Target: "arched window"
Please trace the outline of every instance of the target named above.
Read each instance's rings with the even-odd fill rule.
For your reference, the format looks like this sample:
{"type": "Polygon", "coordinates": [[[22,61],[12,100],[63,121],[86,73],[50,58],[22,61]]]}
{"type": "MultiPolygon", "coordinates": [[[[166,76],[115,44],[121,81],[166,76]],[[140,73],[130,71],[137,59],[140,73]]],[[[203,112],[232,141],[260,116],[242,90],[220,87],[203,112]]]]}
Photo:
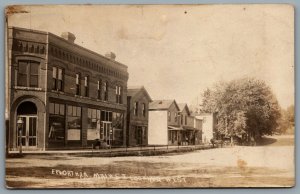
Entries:
{"type": "Polygon", "coordinates": [[[37,108],[35,104],[31,102],[27,101],[22,103],[18,106],[17,111],[17,115],[36,115],[37,113],[37,108]]]}

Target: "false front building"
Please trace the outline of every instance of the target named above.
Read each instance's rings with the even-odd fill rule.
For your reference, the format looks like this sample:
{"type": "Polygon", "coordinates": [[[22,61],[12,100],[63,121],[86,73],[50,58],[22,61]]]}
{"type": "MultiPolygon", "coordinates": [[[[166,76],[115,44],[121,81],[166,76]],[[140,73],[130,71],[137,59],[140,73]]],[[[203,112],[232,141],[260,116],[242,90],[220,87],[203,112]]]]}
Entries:
{"type": "Polygon", "coordinates": [[[7,51],[8,57],[6,71],[6,118],[9,122],[8,133],[8,150],[16,150],[22,144],[23,149],[30,150],[65,149],[90,147],[97,139],[113,146],[120,146],[125,145],[126,130],[127,88],[128,73],[126,66],[116,61],[114,53],[109,53],[103,56],[74,43],[75,37],[71,32],[63,33],[61,37],[45,32],[13,27],[9,27],[7,34],[7,51]]]}
{"type": "Polygon", "coordinates": [[[178,145],[180,141],[181,131],[184,130],[180,126],[178,115],[179,111],[179,108],[175,100],[156,100],[151,102],[149,106],[149,120],[148,143],[150,145],[178,145]]]}

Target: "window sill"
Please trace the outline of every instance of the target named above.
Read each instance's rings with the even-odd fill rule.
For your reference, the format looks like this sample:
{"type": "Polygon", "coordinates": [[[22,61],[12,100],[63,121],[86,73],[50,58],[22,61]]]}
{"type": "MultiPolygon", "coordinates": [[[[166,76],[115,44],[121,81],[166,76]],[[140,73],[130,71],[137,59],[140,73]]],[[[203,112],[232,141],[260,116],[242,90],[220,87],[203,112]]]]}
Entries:
{"type": "Polygon", "coordinates": [[[24,90],[33,91],[42,91],[42,88],[31,87],[19,86],[14,86],[14,89],[24,90]]]}
{"type": "Polygon", "coordinates": [[[54,90],[53,89],[50,91],[60,94],[66,94],[62,91],[54,90]]]}

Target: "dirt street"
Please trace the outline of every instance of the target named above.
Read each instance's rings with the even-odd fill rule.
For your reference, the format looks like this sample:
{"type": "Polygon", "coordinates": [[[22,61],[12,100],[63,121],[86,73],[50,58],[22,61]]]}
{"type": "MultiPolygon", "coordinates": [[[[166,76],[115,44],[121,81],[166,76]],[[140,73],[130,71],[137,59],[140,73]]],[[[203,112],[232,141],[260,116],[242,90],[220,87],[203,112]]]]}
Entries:
{"type": "Polygon", "coordinates": [[[273,136],[264,138],[260,146],[250,147],[239,146],[196,151],[187,153],[158,156],[130,157],[117,157],[107,158],[91,157],[49,156],[27,156],[23,158],[10,158],[6,160],[6,178],[8,187],[27,188],[74,188],[137,187],[165,187],[169,188],[180,187],[288,187],[294,185],[294,141],[293,136],[273,136]]]}

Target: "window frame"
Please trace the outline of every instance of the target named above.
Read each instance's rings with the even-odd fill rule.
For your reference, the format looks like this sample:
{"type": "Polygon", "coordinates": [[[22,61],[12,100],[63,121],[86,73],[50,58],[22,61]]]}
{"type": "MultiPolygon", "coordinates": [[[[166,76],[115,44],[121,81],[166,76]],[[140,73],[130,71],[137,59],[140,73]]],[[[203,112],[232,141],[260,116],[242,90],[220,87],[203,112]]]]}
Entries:
{"type": "Polygon", "coordinates": [[[101,98],[102,92],[102,81],[100,78],[97,82],[97,99],[102,100],[102,96],[101,98]]]}
{"type": "Polygon", "coordinates": [[[138,103],[139,105],[138,101],[135,101],[134,106],[134,115],[137,116],[138,116],[138,103]]]}
{"type": "Polygon", "coordinates": [[[18,67],[17,74],[17,81],[16,85],[18,86],[27,87],[38,88],[39,86],[39,82],[40,66],[40,62],[32,60],[20,60],[19,59],[17,69],[18,67]],[[32,72],[33,67],[35,64],[37,69],[37,73],[32,72]],[[25,73],[20,71],[22,65],[25,66],[24,69],[26,71],[25,73]],[[21,75],[22,77],[26,79],[26,83],[25,84],[23,83],[25,80],[20,80],[21,75]],[[36,85],[32,79],[33,77],[36,77],[36,85]],[[21,64],[22,63],[24,64],[21,64]]]}
{"type": "Polygon", "coordinates": [[[75,77],[75,81],[76,89],[75,94],[79,96],[81,95],[81,74],[80,73],[76,73],[75,77]]]}
{"type": "Polygon", "coordinates": [[[85,97],[89,97],[89,76],[88,75],[84,77],[84,89],[85,87],[84,95],[85,97]]]}
{"type": "Polygon", "coordinates": [[[108,81],[104,81],[103,87],[104,91],[104,101],[108,101],[108,81]]]}
{"type": "Polygon", "coordinates": [[[60,91],[64,91],[64,69],[60,67],[56,66],[53,66],[52,69],[52,82],[53,80],[52,90],[60,91]],[[58,72],[61,72],[61,79],[58,77],[60,77],[60,73],[58,72]],[[56,70],[55,74],[54,73],[54,67],[56,70]],[[54,74],[55,76],[54,78],[54,74]]]}
{"type": "Polygon", "coordinates": [[[142,106],[142,114],[145,118],[146,116],[146,103],[143,103],[142,106]]]}

